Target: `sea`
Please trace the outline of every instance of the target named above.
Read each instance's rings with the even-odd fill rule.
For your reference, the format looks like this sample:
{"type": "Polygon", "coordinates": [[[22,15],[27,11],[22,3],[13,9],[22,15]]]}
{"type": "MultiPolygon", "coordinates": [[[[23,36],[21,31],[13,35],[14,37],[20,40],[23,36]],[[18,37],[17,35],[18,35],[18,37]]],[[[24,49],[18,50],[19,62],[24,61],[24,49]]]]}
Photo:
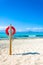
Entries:
{"type": "MultiPolygon", "coordinates": [[[[43,32],[39,32],[29,31],[25,31],[23,32],[16,32],[12,37],[16,39],[21,38],[43,38],[43,32]]],[[[6,33],[5,31],[0,31],[0,39],[9,39],[9,37],[6,33]]]]}

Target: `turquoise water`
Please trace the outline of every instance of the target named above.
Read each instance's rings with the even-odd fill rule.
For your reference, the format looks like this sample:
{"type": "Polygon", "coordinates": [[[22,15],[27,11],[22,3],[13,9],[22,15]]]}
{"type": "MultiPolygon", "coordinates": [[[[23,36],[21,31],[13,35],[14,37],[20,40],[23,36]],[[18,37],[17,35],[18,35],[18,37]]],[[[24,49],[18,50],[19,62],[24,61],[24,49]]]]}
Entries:
{"type": "MultiPolygon", "coordinates": [[[[43,36],[43,32],[34,32],[30,31],[28,32],[15,32],[17,33],[13,35],[13,38],[33,38],[38,37],[42,38],[43,36]]],[[[8,39],[9,38],[8,34],[7,36],[5,32],[0,32],[0,39],[4,38],[8,39]]]]}

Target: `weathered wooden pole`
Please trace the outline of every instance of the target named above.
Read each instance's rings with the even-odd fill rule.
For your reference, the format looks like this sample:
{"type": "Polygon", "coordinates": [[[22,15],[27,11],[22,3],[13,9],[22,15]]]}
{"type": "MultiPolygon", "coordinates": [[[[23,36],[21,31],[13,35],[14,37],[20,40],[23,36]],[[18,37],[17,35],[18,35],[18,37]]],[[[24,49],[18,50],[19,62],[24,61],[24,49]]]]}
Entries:
{"type": "Polygon", "coordinates": [[[9,54],[12,55],[12,28],[11,27],[12,27],[10,23],[10,29],[9,35],[10,41],[10,49],[9,54]]]}
{"type": "Polygon", "coordinates": [[[10,24],[11,25],[7,27],[5,31],[6,31],[6,33],[9,37],[9,43],[10,41],[9,47],[10,45],[9,50],[9,54],[12,55],[12,36],[16,33],[16,29],[10,24]],[[12,32],[12,30],[13,30],[13,31],[12,32]]]}

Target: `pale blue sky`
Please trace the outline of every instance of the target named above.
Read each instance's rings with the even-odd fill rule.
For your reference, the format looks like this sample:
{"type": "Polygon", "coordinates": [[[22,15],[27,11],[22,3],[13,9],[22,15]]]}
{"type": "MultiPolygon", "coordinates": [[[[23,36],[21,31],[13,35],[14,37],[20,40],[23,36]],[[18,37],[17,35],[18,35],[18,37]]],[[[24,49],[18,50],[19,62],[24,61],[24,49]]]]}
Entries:
{"type": "Polygon", "coordinates": [[[37,28],[35,27],[39,28],[43,28],[43,0],[0,0],[0,26],[4,27],[5,26],[9,26],[11,24],[18,30],[25,30],[31,28],[37,28]]]}

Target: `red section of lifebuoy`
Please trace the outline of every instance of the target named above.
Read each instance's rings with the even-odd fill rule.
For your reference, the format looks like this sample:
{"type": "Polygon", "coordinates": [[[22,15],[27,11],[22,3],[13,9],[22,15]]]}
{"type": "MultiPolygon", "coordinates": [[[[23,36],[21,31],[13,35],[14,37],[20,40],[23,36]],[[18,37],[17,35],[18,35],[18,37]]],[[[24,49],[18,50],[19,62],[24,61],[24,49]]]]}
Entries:
{"type": "MultiPolygon", "coordinates": [[[[13,36],[16,32],[16,29],[12,26],[11,27],[13,31],[12,30],[12,34],[13,36]]],[[[10,27],[9,25],[6,29],[6,34],[9,35],[9,31],[8,33],[10,27]]]]}

